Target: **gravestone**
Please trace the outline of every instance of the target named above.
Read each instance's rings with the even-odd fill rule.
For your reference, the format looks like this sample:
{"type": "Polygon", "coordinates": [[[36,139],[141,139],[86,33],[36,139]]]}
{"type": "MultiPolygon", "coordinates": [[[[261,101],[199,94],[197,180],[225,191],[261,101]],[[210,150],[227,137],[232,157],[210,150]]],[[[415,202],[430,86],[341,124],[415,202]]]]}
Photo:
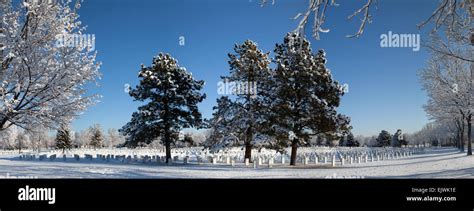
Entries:
{"type": "Polygon", "coordinates": [[[332,167],[335,167],[336,165],[336,155],[333,155],[332,160],[332,167]]]}
{"type": "Polygon", "coordinates": [[[47,158],[47,155],[40,155],[39,158],[40,162],[41,161],[47,158]]]}
{"type": "Polygon", "coordinates": [[[249,166],[249,158],[245,158],[245,165],[248,166],[249,166]]]}
{"type": "Polygon", "coordinates": [[[52,161],[56,159],[56,154],[54,154],[49,157],[50,161],[52,161]]]}

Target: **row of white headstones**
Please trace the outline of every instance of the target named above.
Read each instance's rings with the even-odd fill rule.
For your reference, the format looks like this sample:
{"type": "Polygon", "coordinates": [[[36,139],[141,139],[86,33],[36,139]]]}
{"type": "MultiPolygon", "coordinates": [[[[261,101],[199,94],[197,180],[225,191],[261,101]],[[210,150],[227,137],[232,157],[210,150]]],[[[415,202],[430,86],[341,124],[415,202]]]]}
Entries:
{"type": "MultiPolygon", "coordinates": [[[[329,147],[301,147],[296,160],[298,164],[307,165],[331,165],[332,167],[348,165],[349,164],[373,162],[384,160],[389,160],[402,158],[425,152],[429,148],[415,146],[417,147],[393,148],[381,148],[359,147],[352,148],[344,147],[329,148],[329,147]]],[[[235,148],[222,152],[212,152],[198,148],[187,148],[185,149],[177,149],[172,151],[172,159],[169,160],[168,165],[175,164],[209,164],[214,165],[223,164],[232,166],[241,165],[257,168],[266,166],[272,168],[275,164],[284,165],[288,163],[289,159],[288,154],[283,154],[270,150],[263,149],[259,150],[253,150],[252,154],[253,160],[244,157],[243,151],[235,148]]],[[[29,153],[20,155],[19,159],[23,160],[56,161],[65,161],[72,160],[78,162],[82,160],[88,161],[105,162],[135,163],[156,164],[163,164],[167,161],[163,150],[143,149],[136,150],[124,149],[106,149],[88,150],[73,150],[64,155],[61,150],[54,150],[47,153],[29,153]],[[94,157],[93,152],[97,152],[94,157]]]]}

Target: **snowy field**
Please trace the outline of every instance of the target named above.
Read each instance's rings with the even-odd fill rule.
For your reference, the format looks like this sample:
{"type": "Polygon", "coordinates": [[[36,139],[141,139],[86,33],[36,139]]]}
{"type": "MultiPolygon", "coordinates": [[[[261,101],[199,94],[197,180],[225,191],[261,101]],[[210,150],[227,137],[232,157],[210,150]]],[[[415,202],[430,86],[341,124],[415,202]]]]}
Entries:
{"type": "MultiPolygon", "coordinates": [[[[349,165],[350,161],[341,166],[340,159],[334,167],[331,162],[320,161],[317,165],[311,161],[304,165],[300,163],[296,166],[290,166],[277,161],[270,167],[266,163],[255,167],[253,163],[247,166],[243,163],[235,163],[231,166],[225,162],[210,163],[204,162],[199,164],[191,161],[186,164],[176,162],[171,165],[160,163],[153,163],[133,162],[133,157],[130,162],[117,161],[97,158],[87,160],[82,158],[78,161],[74,159],[72,155],[68,154],[65,159],[59,158],[52,160],[48,158],[42,160],[38,158],[29,160],[24,158],[20,159],[18,154],[13,152],[8,153],[0,152],[0,178],[474,178],[474,157],[469,157],[453,148],[433,148],[411,156],[397,157],[390,159],[381,158],[365,162],[364,157],[360,163],[354,160],[349,165]]],[[[56,152],[50,152],[51,156],[56,152]]]]}

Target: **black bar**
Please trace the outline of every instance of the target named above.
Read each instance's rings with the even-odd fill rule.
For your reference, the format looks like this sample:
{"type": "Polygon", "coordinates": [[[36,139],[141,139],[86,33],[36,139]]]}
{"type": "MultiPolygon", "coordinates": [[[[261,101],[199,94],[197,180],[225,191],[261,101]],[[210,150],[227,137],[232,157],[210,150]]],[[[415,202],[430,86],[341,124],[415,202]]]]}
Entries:
{"type": "Polygon", "coordinates": [[[437,209],[441,208],[451,210],[458,209],[473,210],[474,204],[474,180],[464,179],[340,179],[266,179],[262,180],[248,179],[200,179],[196,180],[188,179],[72,179],[41,179],[21,180],[5,179],[0,181],[0,210],[5,211],[16,208],[56,208],[134,208],[196,208],[200,207],[217,208],[227,208],[231,207],[244,208],[301,208],[305,207],[316,208],[380,208],[413,209],[424,208],[437,209]],[[35,188],[56,188],[56,203],[51,205],[44,201],[18,201],[18,190],[27,186],[35,188]],[[455,201],[436,202],[432,201],[412,202],[407,201],[407,197],[418,197],[455,197],[455,201]],[[433,188],[437,191],[441,188],[450,189],[454,188],[455,192],[443,193],[425,193],[413,192],[413,188],[433,188]]]}

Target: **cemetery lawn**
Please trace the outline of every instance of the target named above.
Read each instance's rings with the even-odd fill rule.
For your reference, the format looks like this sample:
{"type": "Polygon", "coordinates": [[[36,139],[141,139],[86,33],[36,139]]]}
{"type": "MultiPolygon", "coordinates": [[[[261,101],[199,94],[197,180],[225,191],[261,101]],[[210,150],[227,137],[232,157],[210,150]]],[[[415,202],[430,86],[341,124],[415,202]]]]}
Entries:
{"type": "Polygon", "coordinates": [[[60,159],[53,161],[45,160],[41,161],[37,160],[29,161],[18,159],[18,155],[0,155],[0,178],[109,178],[253,178],[257,179],[266,178],[474,178],[474,156],[469,157],[453,148],[438,148],[424,154],[420,154],[409,157],[405,157],[392,160],[388,160],[332,167],[328,164],[315,164],[292,166],[275,163],[271,169],[265,164],[259,168],[254,169],[252,165],[248,166],[239,163],[234,166],[223,164],[212,165],[208,163],[199,165],[195,164],[174,164],[170,166],[163,164],[132,164],[97,162],[82,160],[78,162],[73,160],[64,161],[60,159]]]}

